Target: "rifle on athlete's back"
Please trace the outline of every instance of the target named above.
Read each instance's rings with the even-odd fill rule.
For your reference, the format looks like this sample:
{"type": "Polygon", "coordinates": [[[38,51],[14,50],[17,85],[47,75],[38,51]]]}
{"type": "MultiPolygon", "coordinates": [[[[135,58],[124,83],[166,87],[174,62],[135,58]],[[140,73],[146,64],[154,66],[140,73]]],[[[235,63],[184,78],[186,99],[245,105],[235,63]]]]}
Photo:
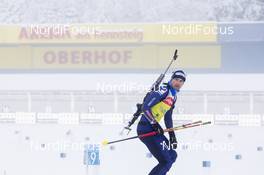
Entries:
{"type": "MultiPolygon", "coordinates": [[[[172,64],[177,58],[178,57],[177,52],[177,48],[174,53],[174,55],[172,59],[164,72],[165,73],[160,74],[160,76],[158,78],[151,87],[149,92],[146,95],[143,100],[143,101],[144,103],[144,101],[146,97],[151,91],[155,91],[158,90],[158,89],[166,74],[172,64]]],[[[125,129],[128,130],[128,134],[132,129],[130,127],[132,126],[141,114],[142,112],[142,107],[143,103],[139,103],[136,104],[137,109],[135,113],[134,112],[133,117],[130,122],[129,120],[127,127],[126,125],[126,128],[125,126],[121,133],[123,133],[123,132],[125,129]]]]}

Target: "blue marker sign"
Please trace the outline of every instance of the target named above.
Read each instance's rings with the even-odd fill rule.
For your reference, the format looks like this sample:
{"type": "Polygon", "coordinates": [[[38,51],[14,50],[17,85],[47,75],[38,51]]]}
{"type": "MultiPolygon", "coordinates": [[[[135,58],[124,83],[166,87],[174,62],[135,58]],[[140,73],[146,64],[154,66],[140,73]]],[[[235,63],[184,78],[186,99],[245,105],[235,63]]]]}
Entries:
{"type": "Polygon", "coordinates": [[[100,165],[100,154],[99,145],[97,144],[88,144],[90,145],[85,145],[84,156],[84,164],[87,165],[100,165]]]}

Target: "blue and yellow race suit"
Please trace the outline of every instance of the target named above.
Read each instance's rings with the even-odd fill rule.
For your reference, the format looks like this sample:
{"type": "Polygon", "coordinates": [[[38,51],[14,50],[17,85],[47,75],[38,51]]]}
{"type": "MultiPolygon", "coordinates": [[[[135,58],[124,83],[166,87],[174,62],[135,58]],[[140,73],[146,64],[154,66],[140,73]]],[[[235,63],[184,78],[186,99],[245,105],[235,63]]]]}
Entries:
{"type": "MultiPolygon", "coordinates": [[[[152,123],[159,122],[164,118],[166,128],[172,128],[173,126],[172,116],[172,112],[174,108],[174,105],[177,99],[177,95],[178,91],[172,88],[169,81],[168,83],[164,83],[160,85],[158,91],[153,91],[148,94],[144,100],[142,111],[143,111],[140,121],[138,125],[137,130],[138,134],[141,134],[153,131],[152,123]]],[[[147,146],[147,147],[154,157],[158,160],[159,164],[153,168],[149,175],[165,175],[170,169],[173,163],[176,161],[177,155],[176,151],[172,149],[164,149],[163,143],[165,142],[169,146],[169,140],[163,135],[156,135],[156,136],[144,138],[140,140],[147,146]]]]}

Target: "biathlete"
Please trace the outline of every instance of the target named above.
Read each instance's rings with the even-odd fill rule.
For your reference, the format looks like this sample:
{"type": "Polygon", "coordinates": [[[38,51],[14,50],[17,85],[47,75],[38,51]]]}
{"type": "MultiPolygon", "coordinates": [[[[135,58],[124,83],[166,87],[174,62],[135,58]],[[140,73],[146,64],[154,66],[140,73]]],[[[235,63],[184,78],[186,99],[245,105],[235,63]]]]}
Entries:
{"type": "Polygon", "coordinates": [[[183,70],[179,70],[174,72],[169,82],[161,84],[158,90],[149,92],[145,98],[143,103],[142,110],[143,113],[137,127],[137,131],[138,135],[154,131],[158,131],[159,134],[151,137],[141,138],[140,140],[146,145],[148,149],[154,157],[158,160],[158,164],[152,169],[149,175],[164,175],[168,172],[177,158],[177,152],[175,151],[177,147],[177,140],[174,131],[169,132],[169,141],[164,135],[163,129],[159,123],[164,117],[166,128],[172,128],[173,126],[172,113],[177,99],[177,95],[184,84],[186,80],[186,75],[183,70]],[[170,146],[171,149],[164,149],[163,142],[170,146]]]}

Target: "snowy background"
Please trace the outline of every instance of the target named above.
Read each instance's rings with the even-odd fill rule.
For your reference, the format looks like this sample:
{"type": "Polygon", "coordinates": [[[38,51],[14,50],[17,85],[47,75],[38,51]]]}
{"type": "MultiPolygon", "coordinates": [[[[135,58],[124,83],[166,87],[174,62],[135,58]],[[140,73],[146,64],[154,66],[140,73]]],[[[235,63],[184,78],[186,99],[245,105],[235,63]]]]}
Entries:
{"type": "MultiPolygon", "coordinates": [[[[141,142],[136,140],[105,147],[99,146],[99,155],[85,157],[84,145],[99,144],[105,139],[113,140],[125,137],[120,135],[121,128],[127,123],[135,109],[135,104],[141,101],[148,88],[159,75],[160,71],[147,70],[140,66],[122,70],[105,69],[103,64],[98,70],[83,70],[75,72],[71,70],[59,71],[48,69],[46,71],[34,70],[33,62],[41,57],[33,58],[34,49],[45,49],[57,51],[63,46],[69,55],[71,50],[83,51],[98,47],[104,52],[109,47],[114,50],[124,47],[137,49],[152,43],[101,44],[81,43],[65,43],[63,39],[59,44],[36,43],[20,43],[14,35],[16,30],[6,24],[36,24],[51,23],[55,24],[126,23],[156,23],[169,22],[175,24],[182,21],[186,22],[217,21],[219,26],[235,26],[235,35],[219,36],[217,42],[207,43],[203,41],[196,43],[188,42],[183,44],[179,42],[171,43],[153,43],[157,46],[166,46],[177,47],[188,46],[191,50],[203,46],[219,46],[220,52],[215,53],[221,60],[220,68],[187,69],[187,81],[178,99],[173,117],[175,125],[197,120],[212,121],[212,126],[192,129],[176,133],[180,144],[178,150],[179,157],[168,175],[263,175],[264,150],[264,141],[263,137],[264,127],[264,70],[263,52],[264,48],[264,0],[153,0],[17,0],[0,0],[0,21],[2,32],[0,58],[3,64],[12,67],[14,62],[15,70],[1,65],[0,78],[0,175],[55,175],[59,174],[72,175],[146,175],[157,162],[141,142]],[[100,164],[87,165],[86,159],[100,159],[100,164]],[[32,67],[27,68],[23,60],[27,60],[32,67]],[[23,52],[26,56],[21,59],[23,52]],[[77,146],[72,149],[71,145],[77,146]]],[[[148,50],[143,54],[158,53],[159,47],[155,50],[148,50]]],[[[136,135],[134,129],[130,135],[136,135]]],[[[194,65],[191,60],[187,65],[194,65]]],[[[200,57],[195,55],[195,59],[200,57]]],[[[165,81],[169,79],[168,75],[165,81]]]]}
{"type": "Polygon", "coordinates": [[[57,1],[53,0],[0,0],[0,23],[16,24],[17,23],[112,23],[145,22],[164,22],[187,21],[264,21],[264,0],[226,0],[222,1],[214,0],[145,0],[93,0],[61,0],[57,1]]]}

